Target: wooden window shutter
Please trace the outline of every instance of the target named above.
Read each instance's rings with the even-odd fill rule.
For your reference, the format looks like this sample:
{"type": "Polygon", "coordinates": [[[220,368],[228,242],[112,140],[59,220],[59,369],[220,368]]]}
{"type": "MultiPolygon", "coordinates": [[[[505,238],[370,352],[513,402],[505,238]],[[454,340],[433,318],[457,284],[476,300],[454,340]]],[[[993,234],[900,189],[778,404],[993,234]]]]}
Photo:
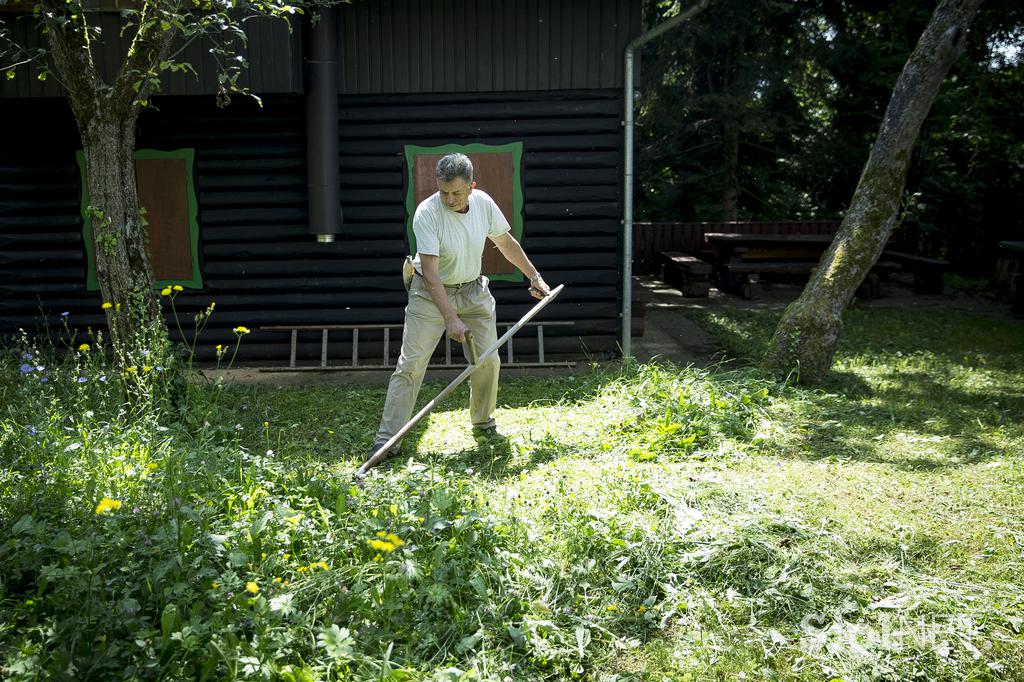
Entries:
{"type": "MultiPolygon", "coordinates": [[[[472,160],[477,187],[494,199],[511,227],[513,236],[522,242],[523,228],[523,191],[521,181],[522,157],[522,142],[503,145],[478,144],[425,147],[405,145],[405,154],[408,174],[406,192],[407,234],[411,251],[415,249],[415,237],[412,226],[413,215],[419,203],[437,191],[436,162],[444,155],[455,152],[466,154],[472,160]]],[[[523,281],[523,274],[504,258],[495,246],[488,241],[482,260],[482,272],[493,280],[523,281]]]]}
{"type": "MultiPolygon", "coordinates": [[[[198,248],[198,235],[197,204],[193,179],[194,150],[190,149],[167,151],[144,149],[134,153],[137,191],[147,224],[150,258],[156,288],[177,284],[191,288],[202,288],[198,248]]],[[[82,176],[82,193],[83,233],[88,259],[87,288],[94,291],[99,288],[96,277],[91,219],[87,214],[88,200],[87,185],[84,173],[84,158],[79,151],[79,165],[82,176]]]]}

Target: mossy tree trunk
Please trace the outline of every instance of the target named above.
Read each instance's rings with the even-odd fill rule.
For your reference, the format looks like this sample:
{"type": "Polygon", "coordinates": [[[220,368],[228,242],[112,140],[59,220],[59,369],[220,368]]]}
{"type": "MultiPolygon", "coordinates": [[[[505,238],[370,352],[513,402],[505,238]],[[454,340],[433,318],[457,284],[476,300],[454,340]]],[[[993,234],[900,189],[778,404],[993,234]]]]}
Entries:
{"type": "Polygon", "coordinates": [[[85,13],[57,0],[44,2],[42,16],[47,32],[54,71],[66,89],[82,142],[89,198],[88,211],[92,225],[96,270],[103,301],[115,304],[106,311],[112,341],[119,361],[129,360],[133,349],[151,348],[166,341],[167,333],[153,285],[153,277],[148,252],[148,234],[140,209],[134,167],[135,128],[139,112],[156,83],[158,66],[167,55],[176,33],[161,18],[160,11],[146,2],[140,10],[139,27],[117,76],[110,85],[103,81],[92,58],[91,42],[94,29],[86,23],[85,13]]]}
{"type": "Polygon", "coordinates": [[[766,367],[784,375],[795,371],[802,383],[817,383],[827,376],[843,330],[842,314],[882,251],[897,221],[913,146],[946,74],[964,47],[967,30],[982,0],[941,0],[897,81],[874,144],[847,212],[833,242],[800,297],[787,308],[775,331],[764,360],[766,367]]]}

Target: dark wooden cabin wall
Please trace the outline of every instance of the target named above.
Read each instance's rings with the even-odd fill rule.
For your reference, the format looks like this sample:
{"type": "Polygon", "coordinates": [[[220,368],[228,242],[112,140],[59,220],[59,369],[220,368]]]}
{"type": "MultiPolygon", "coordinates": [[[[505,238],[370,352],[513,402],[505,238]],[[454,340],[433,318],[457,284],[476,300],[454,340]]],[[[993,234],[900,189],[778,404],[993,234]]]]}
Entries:
{"type": "MultiPolygon", "coordinates": [[[[463,92],[494,92],[620,88],[623,82],[623,51],[628,41],[641,33],[641,0],[355,0],[339,5],[339,91],[342,95],[463,92]]],[[[303,42],[309,23],[293,16],[291,32],[284,21],[266,18],[247,21],[243,26],[248,40],[239,50],[251,65],[240,77],[240,84],[261,95],[303,93],[302,66],[303,42]]],[[[187,47],[179,59],[192,65],[199,74],[165,74],[163,95],[214,95],[218,90],[216,67],[208,41],[197,41],[187,47]]],[[[93,24],[103,32],[93,51],[101,75],[109,82],[127,52],[131,33],[119,38],[121,21],[117,12],[93,14],[93,24]]],[[[58,97],[64,93],[55,78],[39,81],[34,67],[18,66],[14,80],[0,79],[0,97],[58,97]]],[[[3,14],[15,40],[30,47],[46,46],[31,15],[3,14]]]]}
{"type": "MultiPolygon", "coordinates": [[[[546,330],[548,352],[575,354],[613,352],[618,328],[620,127],[621,98],[616,90],[533,93],[343,97],[339,114],[341,193],[346,223],[334,244],[317,244],[307,232],[304,120],[300,98],[266,98],[262,110],[242,98],[223,111],[202,100],[167,97],[141,119],[138,148],[195,147],[204,290],[183,292],[176,301],[182,325],[189,334],[193,314],[216,301],[216,312],[198,343],[200,359],[211,360],[214,345],[232,343],[234,326],[401,323],[405,296],[398,273],[405,246],[403,144],[524,142],[525,248],[550,284],[567,283],[565,293],[543,314],[546,320],[575,320],[575,328],[546,330]]],[[[79,210],[79,185],[73,157],[78,144],[65,102],[54,100],[12,101],[21,120],[58,133],[45,136],[26,130],[21,142],[0,149],[0,334],[39,323],[42,311],[53,322],[66,310],[73,327],[102,326],[99,292],[87,292],[79,210]]],[[[277,363],[288,359],[289,335],[255,331],[242,342],[239,360],[277,363]]],[[[515,320],[533,304],[522,284],[494,283],[500,320],[515,320]]],[[[329,353],[339,364],[351,357],[348,335],[334,334],[329,353]]],[[[320,337],[312,333],[301,336],[300,357],[319,360],[320,337]]],[[[360,354],[371,359],[380,355],[379,335],[364,334],[360,354]]],[[[517,351],[533,351],[532,335],[517,345],[517,351]]]]}
{"type": "Polygon", "coordinates": [[[640,1],[636,0],[356,0],[339,6],[339,44],[340,48],[339,91],[343,94],[437,93],[474,91],[486,92],[617,88],[623,85],[623,51],[628,41],[641,33],[640,1]]]}

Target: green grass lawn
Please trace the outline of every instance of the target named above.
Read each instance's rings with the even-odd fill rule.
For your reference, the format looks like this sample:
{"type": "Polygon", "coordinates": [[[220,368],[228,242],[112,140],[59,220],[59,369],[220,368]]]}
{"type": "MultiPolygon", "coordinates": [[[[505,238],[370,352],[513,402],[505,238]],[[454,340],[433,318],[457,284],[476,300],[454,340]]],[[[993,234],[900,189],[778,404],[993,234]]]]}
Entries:
{"type": "MultiPolygon", "coordinates": [[[[529,680],[1020,680],[1024,670],[1024,322],[956,314],[854,309],[847,316],[845,337],[831,380],[815,390],[775,381],[752,367],[779,314],[764,312],[705,313],[699,322],[727,342],[734,357],[713,370],[651,365],[585,368],[573,376],[503,380],[497,421],[507,439],[477,442],[470,433],[464,387],[406,438],[406,457],[385,463],[357,487],[350,478],[372,440],[383,403],[383,387],[259,388],[200,384],[177,390],[174,406],[124,408],[102,363],[87,350],[55,355],[20,346],[5,353],[0,381],[0,679],[529,680]]],[[[443,387],[427,383],[424,403],[443,387]]]]}

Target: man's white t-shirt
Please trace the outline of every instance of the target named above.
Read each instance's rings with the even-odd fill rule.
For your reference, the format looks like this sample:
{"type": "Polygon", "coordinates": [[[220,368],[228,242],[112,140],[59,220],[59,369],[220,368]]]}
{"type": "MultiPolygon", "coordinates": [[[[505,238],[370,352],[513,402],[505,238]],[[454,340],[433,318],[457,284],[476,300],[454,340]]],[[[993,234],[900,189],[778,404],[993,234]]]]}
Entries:
{"type": "Polygon", "coordinates": [[[475,280],[480,276],[483,250],[488,236],[499,236],[510,230],[510,225],[493,199],[483,191],[475,189],[469,194],[468,201],[469,210],[465,213],[458,213],[446,208],[437,192],[420,203],[414,215],[413,228],[416,239],[417,253],[413,263],[421,273],[420,254],[438,256],[439,275],[445,285],[459,284],[475,280]]]}

